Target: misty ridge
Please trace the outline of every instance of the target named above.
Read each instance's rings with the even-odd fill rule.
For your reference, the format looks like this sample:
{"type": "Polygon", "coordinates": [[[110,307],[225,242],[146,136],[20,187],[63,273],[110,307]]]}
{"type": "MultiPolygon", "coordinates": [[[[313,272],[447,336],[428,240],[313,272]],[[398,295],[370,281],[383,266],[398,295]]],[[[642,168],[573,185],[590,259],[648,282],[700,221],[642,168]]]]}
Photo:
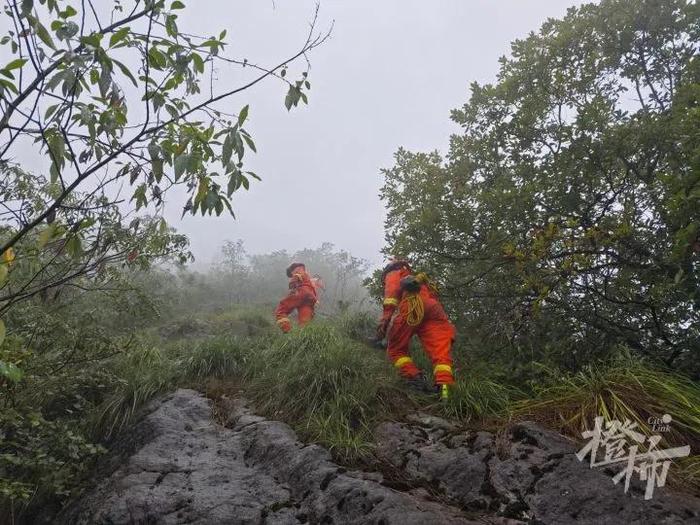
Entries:
{"type": "Polygon", "coordinates": [[[285,271],[291,261],[304,261],[311,273],[321,278],[322,288],[316,310],[322,318],[344,313],[350,310],[366,312],[377,310],[364,284],[370,275],[368,263],[326,243],[315,249],[309,248],[292,253],[282,250],[266,254],[247,254],[242,240],[226,242],[222,247],[220,255],[207,267],[194,270],[183,267],[164,267],[137,275],[135,279],[150,290],[148,297],[159,305],[159,309],[180,305],[179,315],[188,316],[191,304],[197,305],[198,314],[208,310],[220,310],[239,305],[253,305],[269,309],[270,315],[288,284],[285,271]]]}

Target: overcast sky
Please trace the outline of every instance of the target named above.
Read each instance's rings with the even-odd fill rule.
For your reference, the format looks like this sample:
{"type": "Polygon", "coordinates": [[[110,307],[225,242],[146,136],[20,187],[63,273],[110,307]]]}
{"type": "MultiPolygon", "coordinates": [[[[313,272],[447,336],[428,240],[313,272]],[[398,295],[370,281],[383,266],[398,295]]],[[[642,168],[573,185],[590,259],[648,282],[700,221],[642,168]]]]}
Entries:
{"type": "MultiPolygon", "coordinates": [[[[392,156],[400,145],[412,150],[446,150],[449,135],[459,130],[449,119],[450,110],[466,102],[470,82],[493,82],[498,69],[498,57],[508,53],[510,42],[536,29],[549,17],[561,17],[569,6],[582,3],[572,0],[321,0],[320,22],[323,27],[335,22],[332,39],[312,54],[310,105],[287,112],[283,105],[284,87],[273,81],[231,101],[233,111],[249,101],[251,123],[259,153],[250,165],[264,180],[251,186],[250,192],[235,194],[238,221],[225,218],[179,218],[181,201],[173,202],[168,216],[181,231],[190,234],[195,256],[201,261],[212,259],[225,239],[243,239],[250,253],[318,246],[325,240],[379,265],[383,260],[379,252],[383,244],[383,207],[377,195],[382,182],[380,168],[392,166],[392,156]]],[[[310,0],[213,0],[197,0],[181,15],[180,27],[207,33],[226,27],[232,53],[263,63],[272,63],[300,47],[316,1],[310,0]]],[[[230,81],[224,71],[219,81],[230,81]]]]}
{"type": "MultiPolygon", "coordinates": [[[[250,103],[250,123],[245,127],[253,133],[259,152],[246,165],[264,179],[251,185],[251,191],[233,194],[237,217],[179,217],[186,198],[182,189],[168,194],[167,219],[179,230],[189,235],[196,260],[206,263],[218,254],[223,241],[242,239],[251,254],[284,249],[293,251],[330,242],[378,265],[382,263],[384,210],[378,195],[382,182],[380,170],[391,166],[394,152],[401,146],[411,150],[446,150],[450,134],[460,131],[449,119],[450,110],[467,102],[470,82],[493,82],[498,69],[498,58],[508,53],[510,42],[538,29],[547,18],[564,16],[567,8],[584,2],[571,0],[320,0],[319,29],[326,29],[334,22],[332,38],[312,53],[310,104],[287,111],[284,106],[285,86],[274,78],[227,100],[221,108],[234,113],[250,103]]],[[[181,31],[211,36],[227,29],[228,55],[271,67],[297,52],[304,42],[317,0],[189,0],[177,23],[181,31]]],[[[219,92],[242,84],[252,69],[217,70],[219,92]]],[[[37,157],[32,144],[22,147],[27,168],[48,170],[47,158],[37,157]]],[[[302,62],[290,68],[290,78],[295,78],[304,66],[302,62]]]]}

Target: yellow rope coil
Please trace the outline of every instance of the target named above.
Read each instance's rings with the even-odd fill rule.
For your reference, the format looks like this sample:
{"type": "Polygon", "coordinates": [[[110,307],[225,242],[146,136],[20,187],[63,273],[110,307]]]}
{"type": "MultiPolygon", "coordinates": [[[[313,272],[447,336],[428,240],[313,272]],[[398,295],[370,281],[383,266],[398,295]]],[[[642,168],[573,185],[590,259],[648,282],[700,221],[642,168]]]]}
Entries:
{"type": "Polygon", "coordinates": [[[417,294],[406,295],[405,300],[407,304],[406,317],[406,321],[409,326],[416,326],[420,324],[424,317],[424,305],[421,297],[417,294]]]}

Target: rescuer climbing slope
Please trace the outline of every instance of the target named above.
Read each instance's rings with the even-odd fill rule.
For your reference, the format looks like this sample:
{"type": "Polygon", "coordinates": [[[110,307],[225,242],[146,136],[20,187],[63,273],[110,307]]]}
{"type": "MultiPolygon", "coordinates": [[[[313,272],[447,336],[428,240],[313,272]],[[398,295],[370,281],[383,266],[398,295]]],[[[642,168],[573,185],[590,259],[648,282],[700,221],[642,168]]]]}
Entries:
{"type": "Polygon", "coordinates": [[[295,310],[297,311],[297,321],[299,326],[303,326],[313,319],[317,300],[317,290],[314,282],[307,272],[304,264],[296,262],[290,265],[286,270],[287,277],[289,277],[289,293],[280,302],[275,311],[276,322],[282,331],[286,333],[290,331],[292,327],[291,322],[288,316],[295,310]]]}
{"type": "Polygon", "coordinates": [[[419,337],[425,351],[432,361],[434,379],[442,398],[446,399],[449,394],[449,385],[454,384],[451,353],[451,348],[456,332],[437,297],[435,287],[431,286],[426,274],[413,275],[410,265],[406,261],[392,260],[385,268],[382,276],[384,288],[383,312],[377,330],[377,339],[387,338],[387,354],[401,376],[413,384],[422,384],[424,380],[421,372],[408,353],[410,341],[414,334],[419,337]]]}

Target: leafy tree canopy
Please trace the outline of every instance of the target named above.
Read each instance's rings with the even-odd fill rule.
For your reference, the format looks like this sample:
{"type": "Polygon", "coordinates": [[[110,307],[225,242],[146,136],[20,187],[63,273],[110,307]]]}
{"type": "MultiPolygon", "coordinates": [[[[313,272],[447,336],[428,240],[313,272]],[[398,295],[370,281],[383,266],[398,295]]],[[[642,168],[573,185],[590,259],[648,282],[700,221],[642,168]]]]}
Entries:
{"type": "Polygon", "coordinates": [[[502,59],[496,84],[473,84],[470,101],[451,115],[464,131],[452,137],[448,156],[398,151],[394,167],[384,171],[386,181],[381,194],[388,207],[386,251],[406,255],[441,278],[446,300],[463,328],[489,342],[483,348],[504,350],[503,355],[540,358],[555,355],[574,368],[621,345],[676,365],[696,360],[700,350],[699,230],[700,226],[700,6],[685,0],[605,0],[570,10],[562,20],[548,20],[539,31],[513,43],[510,57],[502,59]]]}
{"type": "Polygon", "coordinates": [[[179,185],[187,194],[182,213],[233,214],[231,195],[259,177],[244,167],[246,153],[257,149],[247,128],[250,107],[234,98],[266,79],[276,79],[286,87],[286,109],[308,102],[308,53],[323,42],[329,34],[317,32],[317,11],[299,48],[269,67],[227,53],[226,30],[200,37],[182,30],[185,3],[178,0],[114,0],[110,2],[59,0],[13,0],[5,3],[0,66],[0,257],[0,314],[19,300],[51,291],[75,278],[102,275],[107,263],[145,263],[156,258],[173,255],[180,260],[187,260],[186,239],[175,234],[160,217],[167,192],[179,185]],[[22,153],[33,149],[45,156],[48,174],[29,173],[19,165],[22,153]],[[242,85],[218,86],[211,72],[225,68],[241,68],[242,85]],[[148,208],[152,218],[134,216],[148,208]],[[296,60],[302,66],[288,74],[296,60]]]}

